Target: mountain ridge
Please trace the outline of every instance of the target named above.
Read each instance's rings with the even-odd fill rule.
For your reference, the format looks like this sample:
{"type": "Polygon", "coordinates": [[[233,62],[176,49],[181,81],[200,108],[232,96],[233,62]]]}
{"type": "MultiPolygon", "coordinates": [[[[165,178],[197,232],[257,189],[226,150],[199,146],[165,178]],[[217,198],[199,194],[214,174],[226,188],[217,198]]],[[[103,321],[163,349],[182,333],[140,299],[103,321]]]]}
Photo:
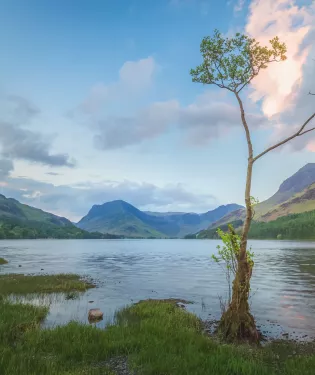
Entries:
{"type": "MultiPolygon", "coordinates": [[[[266,200],[258,204],[254,209],[255,210],[254,221],[259,222],[268,222],[277,220],[279,218],[294,214],[299,214],[315,210],[315,163],[308,163],[281,183],[276,193],[266,200]]],[[[240,226],[240,222],[245,219],[245,209],[238,209],[240,210],[233,211],[224,216],[219,220],[213,223],[209,226],[208,230],[212,230],[221,226],[224,226],[229,223],[238,223],[240,226]]]]}
{"type": "Polygon", "coordinates": [[[120,200],[103,203],[102,205],[93,205],[86,216],[85,216],[76,224],[79,228],[90,231],[97,231],[123,235],[137,235],[147,237],[181,237],[193,230],[199,230],[208,226],[211,222],[216,220],[231,211],[242,206],[235,204],[222,205],[213,210],[201,214],[181,212],[183,213],[159,213],[147,211],[142,211],[127,202],[120,200]]]}
{"type": "Polygon", "coordinates": [[[114,238],[113,236],[97,233],[90,233],[74,226],[68,219],[55,215],[34,207],[24,204],[13,198],[8,198],[1,194],[0,195],[0,239],[18,239],[27,238],[31,239],[42,238],[75,238],[79,239],[88,238],[114,238]]]}

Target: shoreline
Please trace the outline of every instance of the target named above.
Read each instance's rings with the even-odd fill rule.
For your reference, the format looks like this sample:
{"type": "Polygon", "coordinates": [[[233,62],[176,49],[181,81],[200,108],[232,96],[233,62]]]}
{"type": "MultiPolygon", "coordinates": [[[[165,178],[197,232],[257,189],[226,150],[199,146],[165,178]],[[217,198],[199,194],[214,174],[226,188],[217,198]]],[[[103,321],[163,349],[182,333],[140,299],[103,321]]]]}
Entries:
{"type": "Polygon", "coordinates": [[[57,275],[8,275],[0,276],[0,338],[0,372],[6,375],[19,375],[22,367],[25,374],[29,370],[35,375],[72,374],[98,374],[101,367],[103,374],[114,375],[143,374],[159,374],[179,375],[186,373],[199,375],[210,374],[224,375],[230,373],[249,375],[294,375],[299,368],[299,374],[308,375],[312,373],[315,360],[315,342],[293,342],[289,340],[275,340],[259,347],[249,346],[245,344],[233,345],[222,342],[216,337],[205,332],[206,323],[184,308],[190,301],[179,299],[152,299],[139,301],[116,312],[114,321],[103,330],[93,325],[70,321],[66,325],[50,328],[41,328],[41,323],[49,312],[49,306],[15,303],[10,302],[7,297],[11,295],[27,295],[31,293],[40,293],[44,296],[48,293],[72,293],[76,291],[83,293],[90,288],[96,287],[96,283],[76,275],[61,274],[57,275]]]}

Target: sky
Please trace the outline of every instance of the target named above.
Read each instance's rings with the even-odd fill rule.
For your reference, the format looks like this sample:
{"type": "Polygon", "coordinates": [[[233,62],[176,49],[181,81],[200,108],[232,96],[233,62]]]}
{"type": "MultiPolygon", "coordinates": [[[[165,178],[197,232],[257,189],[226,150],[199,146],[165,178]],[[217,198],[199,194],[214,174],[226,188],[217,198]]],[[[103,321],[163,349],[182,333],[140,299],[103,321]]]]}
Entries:
{"type": "MultiPolygon", "coordinates": [[[[2,51],[0,58],[0,193],[25,203],[76,221],[86,214],[92,206],[116,199],[123,199],[141,209],[159,211],[205,212],[222,204],[235,203],[243,204],[247,157],[247,146],[236,101],[231,93],[214,86],[193,83],[189,71],[201,63],[200,44],[203,37],[211,35],[216,28],[225,36],[232,36],[237,32],[245,33],[265,46],[276,34],[287,46],[287,61],[271,65],[252,81],[252,85],[242,95],[251,130],[255,154],[292,133],[315,111],[315,97],[307,94],[315,88],[315,2],[311,0],[103,0],[0,0],[0,43],[2,51]]],[[[252,195],[263,201],[276,192],[281,182],[306,164],[315,161],[315,132],[299,138],[278,150],[271,152],[254,165],[252,195]]]]}

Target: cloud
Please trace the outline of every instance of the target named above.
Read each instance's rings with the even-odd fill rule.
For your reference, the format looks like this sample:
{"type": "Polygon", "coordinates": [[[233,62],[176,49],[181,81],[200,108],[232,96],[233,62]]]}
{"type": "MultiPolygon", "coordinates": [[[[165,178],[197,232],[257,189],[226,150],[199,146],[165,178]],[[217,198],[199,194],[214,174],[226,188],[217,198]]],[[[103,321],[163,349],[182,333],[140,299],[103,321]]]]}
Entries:
{"type": "Polygon", "coordinates": [[[307,45],[303,45],[305,38],[313,27],[311,21],[315,21],[311,13],[311,7],[304,6],[300,8],[295,0],[253,0],[250,6],[250,12],[245,31],[254,37],[264,45],[268,44],[269,40],[275,36],[279,37],[281,41],[285,42],[287,46],[287,60],[280,63],[270,64],[268,68],[260,73],[258,77],[253,80],[252,85],[254,90],[251,96],[254,101],[262,100],[262,109],[265,115],[269,117],[288,109],[294,100],[293,90],[295,90],[301,85],[303,77],[303,67],[306,62],[311,48],[307,45]]]}
{"type": "MultiPolygon", "coordinates": [[[[310,115],[315,112],[315,101],[313,97],[307,95],[311,89],[310,84],[315,81],[315,64],[313,60],[315,53],[314,41],[315,35],[315,3],[300,6],[296,0],[252,0],[246,27],[246,32],[255,38],[263,44],[268,44],[268,40],[277,35],[287,46],[287,60],[283,62],[272,64],[252,81],[252,90],[250,96],[253,101],[262,103],[262,111],[267,118],[278,124],[271,137],[270,144],[276,142],[293,133],[295,129],[299,128],[310,115]]],[[[287,146],[293,150],[300,150],[306,147],[309,151],[314,148],[308,145],[315,134],[310,133],[307,135],[296,139],[287,146]]],[[[309,126],[315,126],[314,122],[309,126]]]]}
{"type": "MultiPolygon", "coordinates": [[[[231,127],[240,125],[240,116],[238,108],[228,103],[215,100],[210,94],[206,93],[198,97],[195,102],[185,107],[180,106],[180,104],[177,100],[173,100],[162,102],[156,102],[133,115],[127,116],[118,116],[105,118],[97,122],[96,128],[98,133],[94,136],[96,148],[105,150],[121,148],[132,145],[138,144],[146,140],[152,139],[157,137],[173,128],[184,130],[189,143],[196,145],[202,145],[219,136],[224,132],[228,131],[231,127]]],[[[258,114],[249,113],[248,120],[254,128],[264,124],[264,117],[258,114]]]]}
{"type": "Polygon", "coordinates": [[[39,109],[30,101],[27,99],[17,95],[9,95],[0,97],[0,105],[1,121],[5,121],[14,125],[28,124],[35,117],[40,113],[39,109]]]}
{"type": "Polygon", "coordinates": [[[26,99],[18,96],[9,96],[4,98],[0,102],[0,143],[1,147],[0,152],[4,157],[12,160],[19,159],[51,166],[59,166],[74,167],[74,161],[69,159],[68,154],[53,154],[50,152],[51,146],[50,140],[39,133],[35,131],[25,128],[39,112],[37,108],[26,99]]]}
{"type": "Polygon", "coordinates": [[[245,4],[245,0],[237,0],[236,4],[235,4],[233,9],[235,13],[241,12],[243,9],[245,4]]]}
{"type": "Polygon", "coordinates": [[[7,123],[0,122],[0,139],[2,155],[8,158],[15,159],[20,159],[51,166],[61,166],[74,167],[74,162],[69,160],[69,156],[66,154],[51,154],[49,151],[50,146],[49,142],[45,140],[41,134],[25,129],[19,127],[15,127],[7,123]]]}
{"type": "Polygon", "coordinates": [[[116,99],[128,98],[128,97],[139,94],[146,90],[151,86],[155,72],[157,68],[157,64],[152,56],[135,61],[129,61],[125,62],[119,71],[119,77],[118,81],[110,84],[98,83],[92,87],[89,94],[79,106],[79,107],[75,109],[73,115],[77,112],[81,112],[92,115],[98,113],[103,107],[107,103],[116,99]]]}
{"type": "Polygon", "coordinates": [[[141,209],[151,209],[159,211],[206,211],[218,205],[216,198],[212,195],[200,195],[190,192],[181,184],[168,185],[161,187],[152,184],[128,181],[105,181],[98,183],[83,182],[83,183],[70,186],[56,186],[52,184],[25,178],[8,178],[2,188],[3,195],[15,198],[25,203],[59,215],[68,217],[72,220],[78,221],[82,216],[86,215],[90,208],[95,204],[101,204],[113,200],[122,199],[132,204],[141,209]]]}
{"type": "Polygon", "coordinates": [[[63,175],[61,173],[53,172],[46,172],[47,175],[56,176],[63,175]]]}
{"type": "Polygon", "coordinates": [[[9,176],[10,172],[13,171],[14,168],[13,163],[10,159],[0,159],[0,179],[1,181],[9,176]]]}

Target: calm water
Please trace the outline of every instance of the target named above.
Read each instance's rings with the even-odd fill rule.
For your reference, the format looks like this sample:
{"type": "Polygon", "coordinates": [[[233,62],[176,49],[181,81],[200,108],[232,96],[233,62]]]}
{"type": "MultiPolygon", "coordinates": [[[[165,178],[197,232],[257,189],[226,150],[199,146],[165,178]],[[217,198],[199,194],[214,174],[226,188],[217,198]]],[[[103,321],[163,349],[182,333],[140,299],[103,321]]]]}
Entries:
{"type": "MultiPolygon", "coordinates": [[[[0,268],[1,273],[11,272],[20,273],[77,273],[90,276],[100,282],[99,287],[83,294],[79,300],[67,301],[62,297],[51,300],[50,314],[45,322],[46,326],[65,323],[72,319],[87,322],[87,313],[90,308],[100,307],[105,315],[105,320],[98,325],[104,325],[117,309],[142,299],[153,298],[180,298],[193,301],[193,305],[188,305],[188,309],[196,313],[204,319],[214,319],[220,317],[219,296],[227,297],[227,285],[223,271],[211,261],[211,254],[215,252],[218,241],[172,240],[21,240],[19,241],[0,241],[0,256],[9,260],[9,264],[0,268]]],[[[255,254],[256,265],[252,282],[252,290],[251,305],[258,324],[273,336],[280,336],[284,333],[289,333],[291,337],[315,337],[315,242],[277,241],[250,241],[255,254]]]]}

